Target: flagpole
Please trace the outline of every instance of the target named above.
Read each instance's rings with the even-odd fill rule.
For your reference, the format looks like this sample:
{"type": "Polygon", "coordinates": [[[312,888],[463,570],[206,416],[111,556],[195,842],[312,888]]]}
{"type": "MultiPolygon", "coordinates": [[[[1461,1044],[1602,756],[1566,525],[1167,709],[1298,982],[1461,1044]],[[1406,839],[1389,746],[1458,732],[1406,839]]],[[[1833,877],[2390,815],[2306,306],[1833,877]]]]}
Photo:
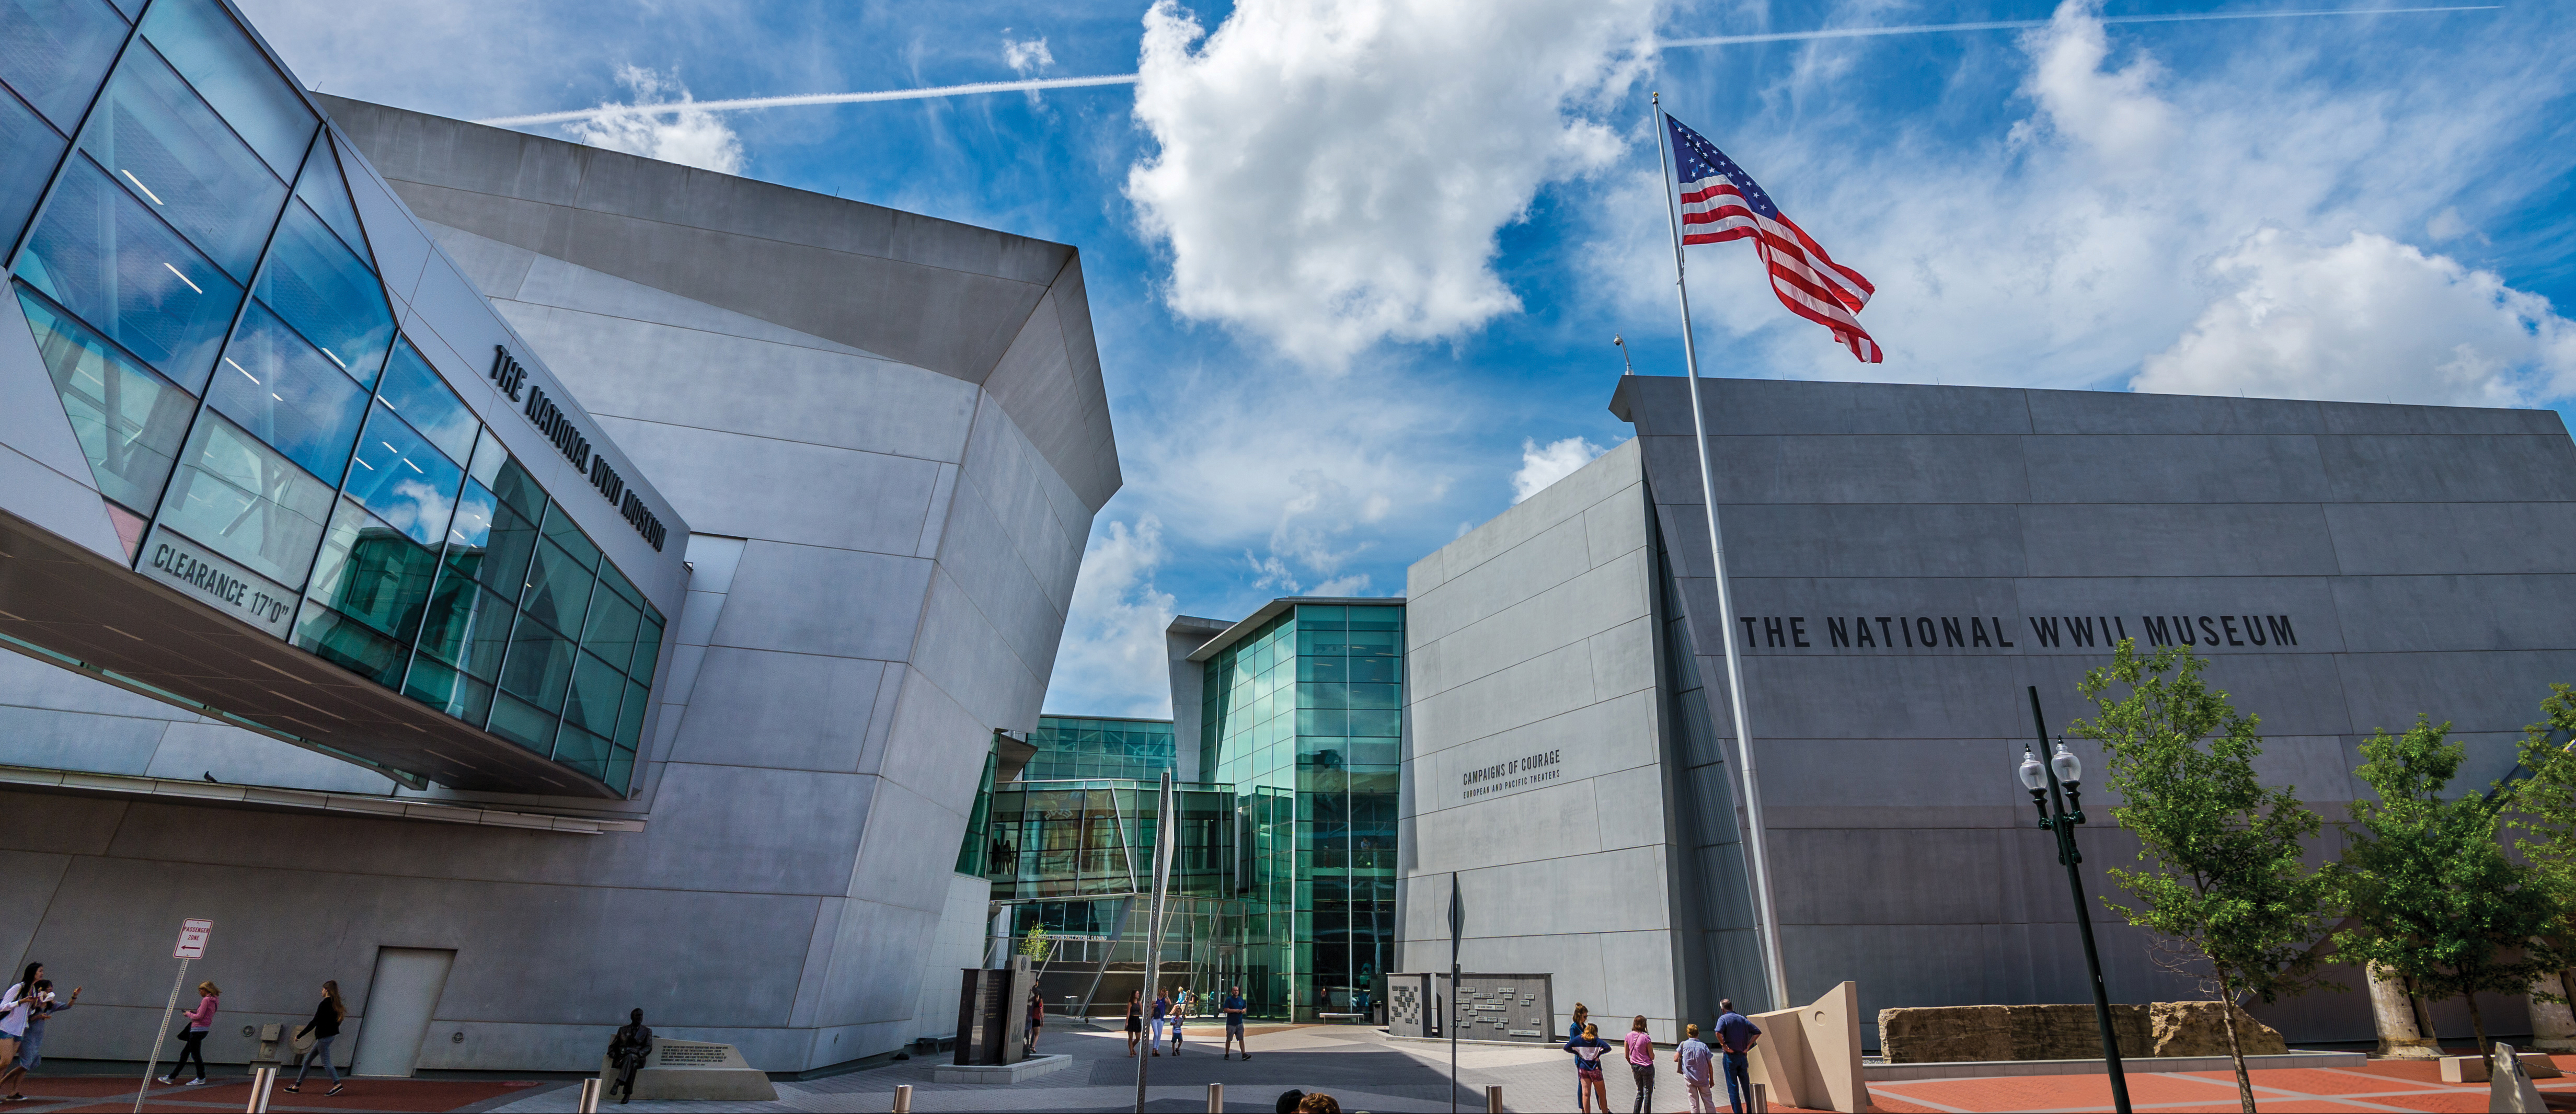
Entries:
{"type": "Polygon", "coordinates": [[[1683,248],[1668,150],[1669,135],[1658,93],[1651,93],[1661,180],[1671,232],[1691,406],[1719,608],[1731,712],[1737,738],[1747,816],[1749,858],[1752,869],[1765,972],[1772,1009],[1788,1008],[1788,991],[1770,875],[1766,835],[1744,691],[1741,660],[1734,633],[1736,626],[1713,485],[1708,438],[1700,396],[1699,375],[1684,271],[1683,248]]]}

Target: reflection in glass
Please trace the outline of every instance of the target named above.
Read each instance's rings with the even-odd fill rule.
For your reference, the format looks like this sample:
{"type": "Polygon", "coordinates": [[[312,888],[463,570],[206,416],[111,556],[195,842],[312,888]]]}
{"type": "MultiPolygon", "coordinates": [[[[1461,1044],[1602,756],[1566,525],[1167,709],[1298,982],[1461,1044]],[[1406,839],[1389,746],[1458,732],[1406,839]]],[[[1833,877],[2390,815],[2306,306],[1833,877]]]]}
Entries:
{"type": "Polygon", "coordinates": [[[344,489],[393,527],[424,545],[438,545],[448,527],[463,476],[462,469],[447,459],[380,403],[374,407],[350,466],[344,489]]]}
{"type": "Polygon", "coordinates": [[[378,396],[410,425],[454,461],[463,464],[472,454],[481,425],[406,339],[397,339],[378,396]]]}
{"type": "Polygon", "coordinates": [[[435,552],[413,544],[403,534],[345,500],[340,503],[319,556],[308,596],[409,646],[419,628],[437,564],[435,552]]]}
{"type": "Polygon", "coordinates": [[[293,178],[318,122],[294,89],[214,0],[164,0],[152,6],[142,34],[283,178],[293,178]]]}
{"type": "Polygon", "coordinates": [[[573,641],[523,617],[512,635],[507,659],[502,667],[499,683],[504,692],[521,697],[552,714],[562,709],[575,659],[573,641]]]}
{"type": "Polygon", "coordinates": [[[498,439],[489,429],[485,427],[478,436],[468,473],[474,480],[487,488],[497,488],[500,471],[510,458],[498,439]]]}
{"type": "Polygon", "coordinates": [[[114,12],[93,0],[0,0],[0,78],[65,132],[76,127],[123,43],[127,28],[114,12]]]}
{"type": "Polygon", "coordinates": [[[617,669],[593,655],[585,653],[580,656],[573,672],[570,696],[563,710],[567,723],[603,735],[613,732],[626,682],[617,669]]]}
{"type": "MultiPolygon", "coordinates": [[[[0,151],[12,152],[10,158],[0,161],[0,242],[14,243],[36,204],[64,148],[63,138],[17,99],[0,90],[0,151]]],[[[6,12],[10,0],[0,0],[0,12],[6,12]]],[[[0,28],[0,37],[9,33],[0,28]]]]}
{"type": "Polygon", "coordinates": [[[469,724],[480,727],[484,723],[493,699],[493,686],[423,657],[415,657],[403,689],[406,694],[469,724]]]}
{"type": "Polygon", "coordinates": [[[373,386],[395,331],[391,314],[375,276],[302,203],[289,204],[253,292],[362,386],[373,386]]]}
{"type": "Polygon", "coordinates": [[[601,590],[594,593],[582,639],[583,647],[622,671],[634,655],[634,643],[641,616],[640,604],[617,590],[608,577],[616,575],[612,569],[604,569],[601,590]]]}
{"type": "Polygon", "coordinates": [[[495,700],[488,729],[543,755],[551,755],[559,720],[554,712],[537,708],[513,696],[503,693],[495,700]]]}
{"type": "Polygon", "coordinates": [[[472,553],[477,564],[481,559],[481,551],[488,545],[497,507],[497,498],[481,484],[469,480],[465,486],[449,528],[447,539],[452,561],[459,554],[472,553]]]}
{"type": "Polygon", "coordinates": [[[311,207],[359,258],[372,266],[372,255],[364,238],[337,161],[329,134],[326,130],[317,139],[296,186],[295,196],[311,207]]]}
{"type": "Polygon", "coordinates": [[[208,413],[197,422],[158,521],[296,591],[305,584],[333,499],[333,490],[220,416],[208,413]]]}
{"type": "Polygon", "coordinates": [[[637,749],[645,715],[649,708],[649,690],[643,685],[630,682],[626,687],[626,694],[622,704],[613,738],[618,747],[631,751],[637,749]]]}
{"type": "Polygon", "coordinates": [[[515,459],[503,455],[495,472],[486,480],[482,468],[483,459],[478,448],[478,463],[474,475],[494,490],[503,504],[515,510],[532,524],[542,519],[549,502],[547,494],[515,459]]]}
{"type": "Polygon", "coordinates": [[[239,287],[86,158],[71,158],[18,264],[18,273],[37,289],[193,393],[202,391],[241,294],[239,287]]]}
{"type": "Polygon", "coordinates": [[[473,566],[468,569],[480,582],[515,604],[524,591],[534,551],[539,544],[534,524],[523,518],[505,503],[495,503],[487,543],[473,566]]]}
{"type": "Polygon", "coordinates": [[[636,755],[636,750],[620,746],[613,751],[603,780],[613,789],[622,795],[629,792],[636,755]]]}
{"type": "Polygon", "coordinates": [[[168,381],[123,357],[102,339],[24,290],[18,299],[100,490],[109,498],[145,514],[157,504],[194,411],[194,400],[168,381]]]}
{"type": "Polygon", "coordinates": [[[248,278],[287,193],[286,187],[150,49],[130,50],[83,136],[80,147],[118,182],[237,278],[248,278]]]}
{"type": "Polygon", "coordinates": [[[553,756],[555,761],[595,778],[605,779],[611,748],[609,740],[566,723],[556,739],[553,756]]]}
{"type": "Polygon", "coordinates": [[[328,661],[389,687],[399,683],[405,668],[407,655],[404,646],[356,621],[308,599],[293,634],[293,644],[328,661]]]}
{"type": "Polygon", "coordinates": [[[209,392],[209,404],[317,476],[336,476],[344,470],[366,411],[366,393],[268,311],[254,301],[225,352],[209,392]]]}
{"type": "Polygon", "coordinates": [[[527,614],[550,627],[577,630],[581,628],[595,579],[590,565],[578,561],[551,540],[538,545],[535,561],[530,569],[520,607],[527,614]]]}
{"type": "Polygon", "coordinates": [[[665,624],[659,612],[648,603],[645,608],[645,617],[636,641],[636,654],[629,666],[629,675],[634,679],[649,685],[654,677],[665,624]]]}
{"type": "Polygon", "coordinates": [[[602,552],[587,537],[559,501],[546,517],[544,533],[547,539],[561,545],[572,558],[585,569],[596,569],[602,552]]]}
{"type": "Polygon", "coordinates": [[[504,599],[475,584],[468,573],[459,569],[455,552],[451,550],[429,600],[419,644],[419,651],[489,681],[497,676],[515,612],[504,599]]]}

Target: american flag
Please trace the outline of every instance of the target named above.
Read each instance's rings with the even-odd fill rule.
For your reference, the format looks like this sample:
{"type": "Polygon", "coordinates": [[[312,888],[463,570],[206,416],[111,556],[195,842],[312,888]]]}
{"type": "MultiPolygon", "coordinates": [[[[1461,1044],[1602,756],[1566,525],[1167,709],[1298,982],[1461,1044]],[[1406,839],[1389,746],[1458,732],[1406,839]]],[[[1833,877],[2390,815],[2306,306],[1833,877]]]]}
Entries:
{"type": "Polygon", "coordinates": [[[1835,263],[1823,248],[1781,212],[1764,190],[1742,169],[1706,139],[1667,114],[1680,192],[1683,245],[1705,244],[1750,238],[1767,270],[1776,296],[1791,312],[1826,327],[1863,363],[1881,363],[1884,354],[1855,318],[1875,289],[1858,271],[1835,263]]]}

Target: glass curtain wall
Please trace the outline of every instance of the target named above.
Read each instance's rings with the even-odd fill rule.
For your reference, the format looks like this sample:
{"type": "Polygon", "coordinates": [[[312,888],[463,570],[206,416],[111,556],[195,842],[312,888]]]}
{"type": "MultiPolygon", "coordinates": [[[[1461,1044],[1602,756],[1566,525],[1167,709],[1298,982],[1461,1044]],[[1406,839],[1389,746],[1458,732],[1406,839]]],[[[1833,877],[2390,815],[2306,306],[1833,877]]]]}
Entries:
{"type": "Polygon", "coordinates": [[[1086,778],[1158,779],[1161,771],[1177,768],[1172,721],[1113,718],[1085,718],[1044,716],[1027,741],[1037,749],[1020,776],[1028,781],[1086,778]]]}
{"type": "Polygon", "coordinates": [[[630,783],[665,621],[451,391],[396,326],[329,130],[252,39],[214,0],[0,0],[0,195],[0,235],[8,246],[12,290],[132,560],[164,532],[233,562],[281,605],[278,628],[299,647],[624,791],[630,783]]]}
{"type": "Polygon", "coordinates": [[[1202,724],[1203,769],[1234,788],[1238,897],[1244,902],[1240,935],[1245,993],[1262,1016],[1305,1020],[1325,1012],[1358,1012],[1383,999],[1382,977],[1392,956],[1398,763],[1402,700],[1403,606],[1299,604],[1206,662],[1202,724]]]}

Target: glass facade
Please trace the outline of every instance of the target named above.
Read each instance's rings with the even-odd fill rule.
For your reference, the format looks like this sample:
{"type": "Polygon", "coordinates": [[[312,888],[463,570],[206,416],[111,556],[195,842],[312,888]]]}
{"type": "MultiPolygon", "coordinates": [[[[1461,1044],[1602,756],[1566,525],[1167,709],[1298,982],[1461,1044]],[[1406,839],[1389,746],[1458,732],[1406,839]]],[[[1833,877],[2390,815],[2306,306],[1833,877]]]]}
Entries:
{"type": "Polygon", "coordinates": [[[1207,777],[1232,787],[1238,825],[1241,971],[1247,996],[1261,1015],[1301,1019],[1385,1001],[1381,978],[1393,957],[1398,793],[1404,638],[1401,600],[1381,605],[1299,603],[1221,651],[1204,665],[1201,754],[1207,777]]]}
{"type": "Polygon", "coordinates": [[[666,620],[438,377],[399,328],[347,189],[340,148],[287,78],[215,0],[0,0],[0,198],[12,291],[123,539],[140,570],[155,540],[199,548],[264,603],[248,620],[333,663],[624,791],[630,783],[666,620]]]}
{"type": "Polygon", "coordinates": [[[1020,774],[1020,780],[1033,781],[1090,778],[1157,780],[1162,771],[1177,768],[1172,721],[1044,716],[1027,740],[1037,751],[1020,774]]]}

